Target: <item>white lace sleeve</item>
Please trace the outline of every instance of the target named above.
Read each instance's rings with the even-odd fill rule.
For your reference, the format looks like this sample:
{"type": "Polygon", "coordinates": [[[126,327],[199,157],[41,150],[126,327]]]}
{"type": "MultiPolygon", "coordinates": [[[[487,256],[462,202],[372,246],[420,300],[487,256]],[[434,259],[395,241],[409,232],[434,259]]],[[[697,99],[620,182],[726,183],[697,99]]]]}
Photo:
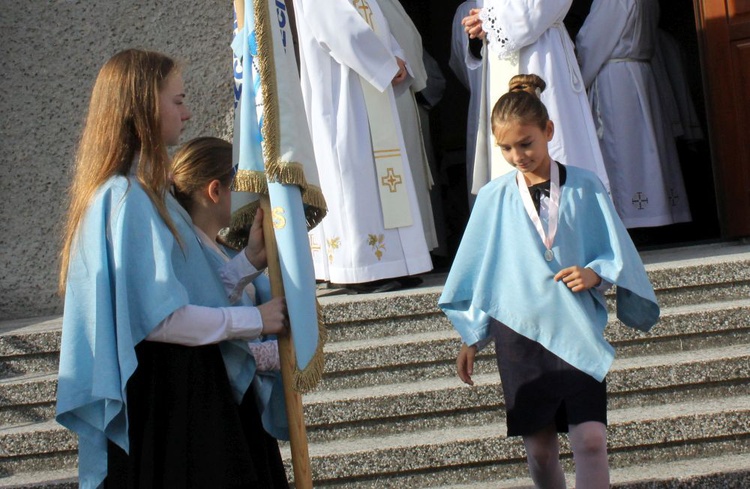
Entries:
{"type": "Polygon", "coordinates": [[[500,12],[492,6],[482,8],[480,12],[479,17],[482,22],[482,27],[486,34],[486,37],[489,45],[489,49],[501,59],[509,59],[513,60],[517,59],[520,47],[510,38],[503,28],[499,20],[500,16],[500,12]]]}

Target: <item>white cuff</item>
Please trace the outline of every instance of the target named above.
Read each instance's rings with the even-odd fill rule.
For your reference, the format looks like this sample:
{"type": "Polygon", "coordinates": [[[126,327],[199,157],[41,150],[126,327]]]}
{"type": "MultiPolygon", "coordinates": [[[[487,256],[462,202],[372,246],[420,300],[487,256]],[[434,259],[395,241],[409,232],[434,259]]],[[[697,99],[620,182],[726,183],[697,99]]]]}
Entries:
{"type": "Polygon", "coordinates": [[[244,249],[220,268],[219,273],[230,303],[234,304],[240,299],[245,287],[263,272],[258,270],[248,261],[244,249]]]}
{"type": "Polygon", "coordinates": [[[216,308],[192,305],[187,305],[178,309],[156,326],[146,338],[150,341],[178,344],[188,346],[197,346],[217,343],[225,340],[238,339],[254,339],[261,335],[263,325],[260,311],[254,307],[224,307],[216,308]]]}

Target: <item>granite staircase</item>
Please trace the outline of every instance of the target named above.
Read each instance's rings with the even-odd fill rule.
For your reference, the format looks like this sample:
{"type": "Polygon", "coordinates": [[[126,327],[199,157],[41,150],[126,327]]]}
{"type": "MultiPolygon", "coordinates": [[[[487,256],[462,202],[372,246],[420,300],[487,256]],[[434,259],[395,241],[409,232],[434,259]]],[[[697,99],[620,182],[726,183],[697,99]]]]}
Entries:
{"type": "MultiPolygon", "coordinates": [[[[330,337],[326,350],[326,374],[318,389],[304,398],[311,468],[316,488],[529,488],[522,441],[505,437],[502,391],[491,346],[477,358],[474,387],[466,387],[456,378],[454,364],[460,341],[436,306],[444,276],[430,274],[419,289],[383,294],[320,297],[330,337]]],[[[650,334],[638,333],[612,319],[606,334],[617,350],[617,358],[608,378],[609,400],[608,438],[613,488],[747,488],[750,482],[750,246],[736,243],[642,252],[662,308],[662,318],[650,334]]],[[[60,318],[13,321],[0,324],[0,487],[76,487],[76,437],[53,421],[60,318]]],[[[562,456],[573,487],[570,449],[563,437],[562,456]]],[[[289,447],[284,443],[281,451],[289,465],[289,447]]]]}

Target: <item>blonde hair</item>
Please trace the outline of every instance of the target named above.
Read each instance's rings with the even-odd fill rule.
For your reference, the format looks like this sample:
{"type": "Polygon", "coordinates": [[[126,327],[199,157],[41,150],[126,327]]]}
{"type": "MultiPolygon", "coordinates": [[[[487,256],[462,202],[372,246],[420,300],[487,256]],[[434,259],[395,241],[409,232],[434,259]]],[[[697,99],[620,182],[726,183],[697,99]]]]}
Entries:
{"type": "Polygon", "coordinates": [[[546,128],[549,116],[546,108],[540,99],[540,95],[546,87],[545,81],[540,77],[534,74],[520,74],[511,78],[509,82],[509,91],[499,98],[493,108],[491,118],[493,135],[498,127],[512,121],[524,124],[537,125],[542,131],[546,128]]]}
{"type": "Polygon", "coordinates": [[[63,237],[59,283],[59,291],[64,294],[68,268],[74,242],[85,213],[97,189],[112,176],[128,174],[137,155],[139,162],[135,175],[173,235],[180,241],[179,236],[166,208],[165,195],[169,185],[168,172],[169,157],[162,137],[159,107],[159,94],[169,76],[178,70],[173,59],[156,52],[131,49],[120,52],[108,60],[98,73],[92,92],[87,116],[75,161],[73,181],[69,190],[70,202],[63,237]]]}
{"type": "Polygon", "coordinates": [[[214,180],[218,180],[227,187],[231,186],[234,175],[234,170],[232,162],[232,145],[225,140],[213,137],[200,137],[189,141],[182,146],[175,154],[172,161],[172,170],[173,192],[176,198],[189,213],[193,204],[193,195],[214,180]]]}

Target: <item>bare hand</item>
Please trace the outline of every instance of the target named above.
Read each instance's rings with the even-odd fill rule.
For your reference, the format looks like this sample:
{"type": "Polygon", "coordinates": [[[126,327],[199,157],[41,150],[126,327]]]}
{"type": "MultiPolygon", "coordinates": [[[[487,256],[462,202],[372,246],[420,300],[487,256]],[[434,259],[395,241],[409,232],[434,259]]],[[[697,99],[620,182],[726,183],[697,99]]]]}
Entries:
{"type": "Polygon", "coordinates": [[[458,376],[463,382],[469,385],[474,385],[472,378],[475,358],[477,351],[477,346],[469,346],[465,344],[462,344],[461,349],[458,355],[456,363],[458,376]]]}
{"type": "Polygon", "coordinates": [[[267,259],[263,231],[263,212],[261,208],[258,208],[255,215],[254,220],[251,226],[248,237],[248,243],[244,251],[249,262],[258,270],[264,269],[267,265],[267,259]]]}
{"type": "Polygon", "coordinates": [[[557,281],[561,280],[574,292],[584,291],[597,286],[601,283],[601,279],[594,271],[589,268],[585,268],[578,266],[573,266],[562,269],[554,276],[554,280],[557,281]]]}
{"type": "Polygon", "coordinates": [[[464,27],[465,31],[469,36],[470,39],[478,38],[483,40],[486,34],[482,27],[482,22],[479,16],[481,9],[471,9],[468,16],[462,19],[462,24],[464,27]]]}
{"type": "Polygon", "coordinates": [[[396,61],[398,65],[399,69],[397,73],[394,77],[392,81],[392,85],[396,85],[400,83],[405,80],[408,74],[405,61],[400,58],[396,57],[396,61]]]}
{"type": "Polygon", "coordinates": [[[286,303],[284,297],[275,297],[267,302],[258,306],[263,323],[262,332],[263,336],[269,334],[281,335],[285,334],[289,325],[286,303]]]}

